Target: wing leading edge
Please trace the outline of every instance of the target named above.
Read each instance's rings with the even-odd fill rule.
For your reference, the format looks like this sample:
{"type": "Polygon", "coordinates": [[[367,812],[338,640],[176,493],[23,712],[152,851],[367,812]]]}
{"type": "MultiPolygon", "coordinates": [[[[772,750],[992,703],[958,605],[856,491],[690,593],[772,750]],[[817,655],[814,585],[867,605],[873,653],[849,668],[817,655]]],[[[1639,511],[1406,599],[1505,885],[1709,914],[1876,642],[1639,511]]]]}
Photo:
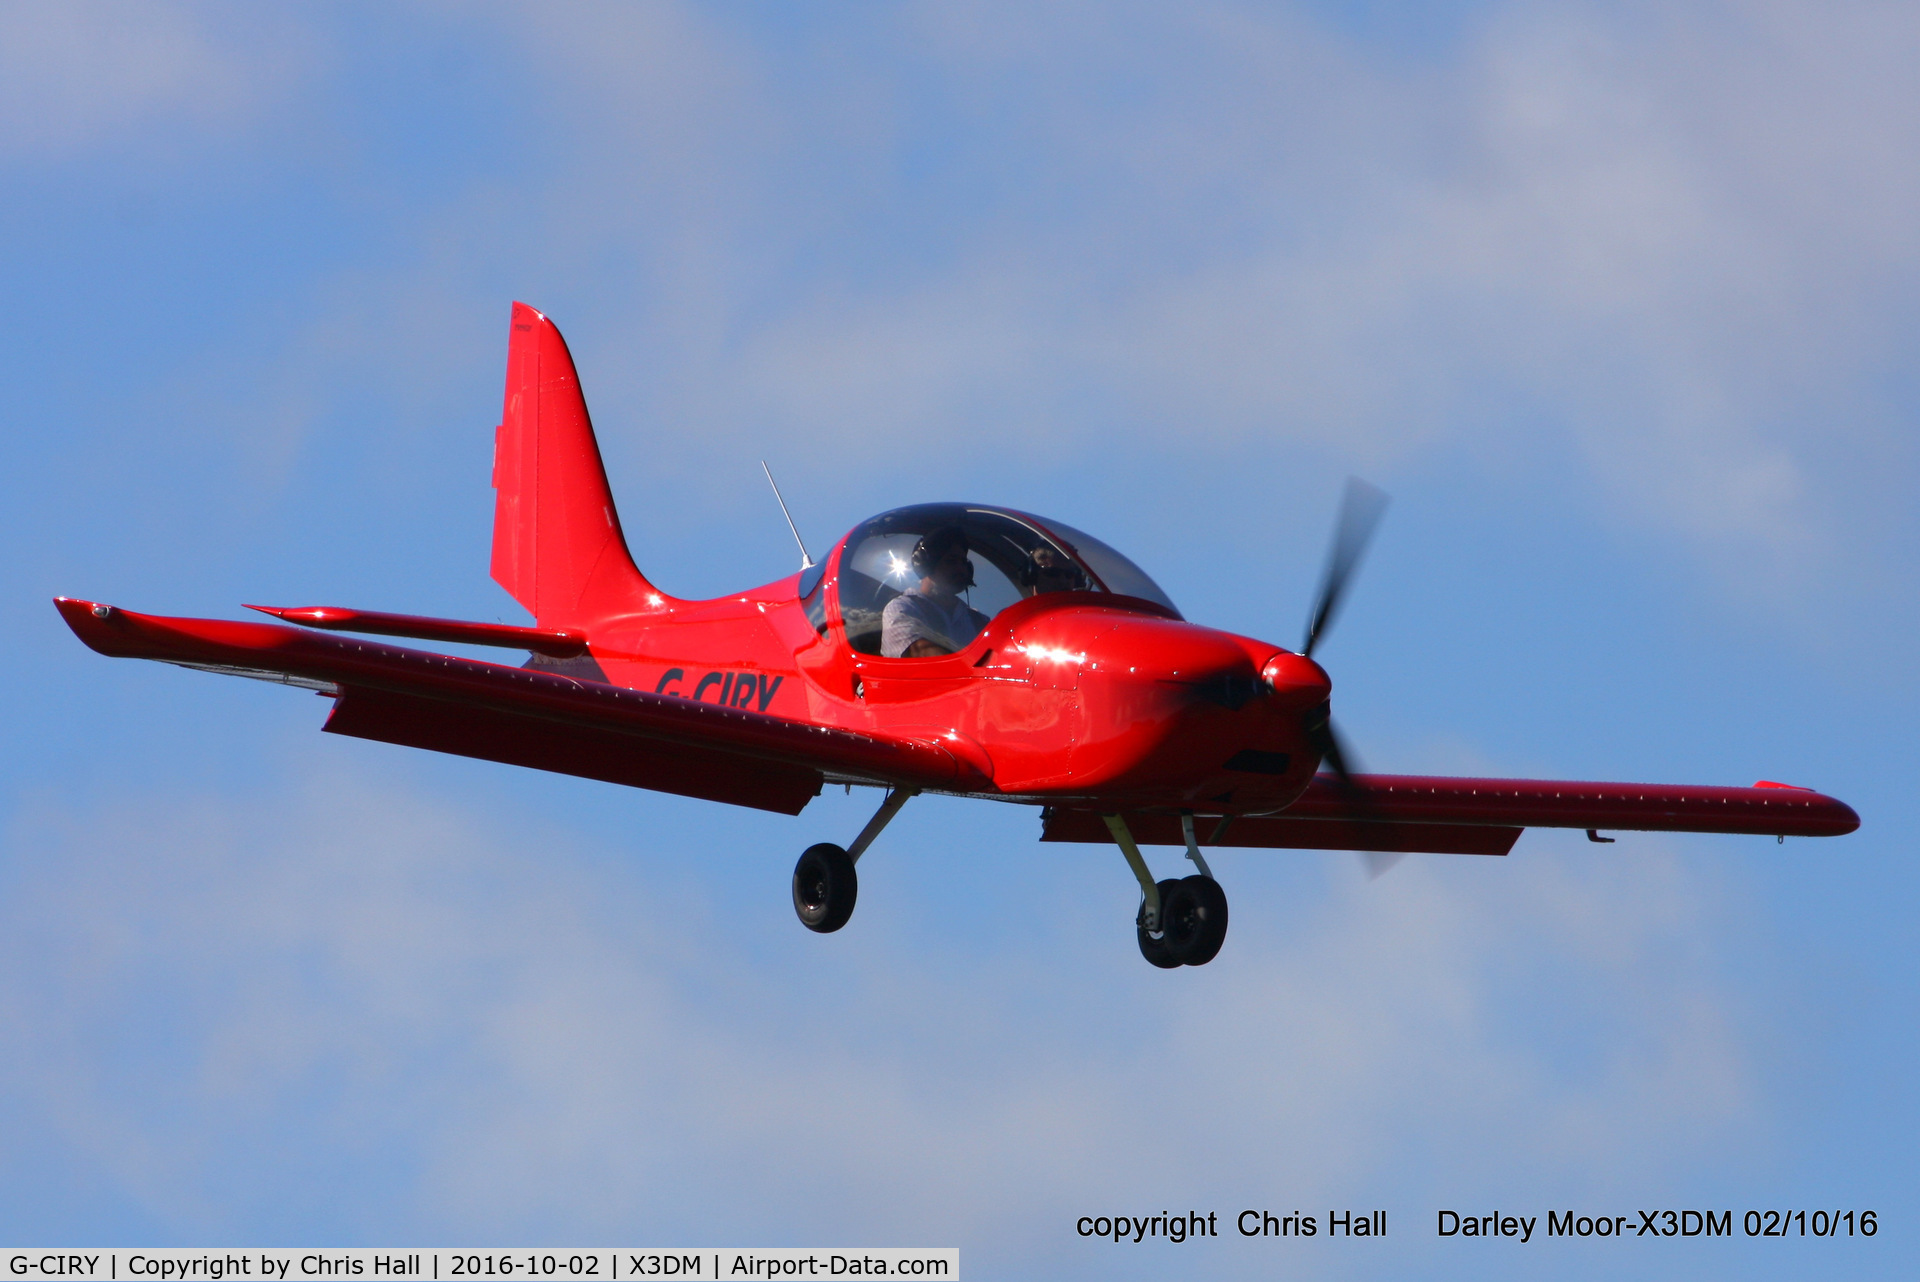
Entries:
{"type": "Polygon", "coordinates": [[[547,673],[259,623],[143,615],[96,603],[57,597],[55,604],[76,635],[93,650],[108,656],[142,658],[317,689],[337,699],[327,731],[787,813],[797,813],[828,778],[930,789],[967,790],[992,786],[971,766],[931,740],[896,738],[826,727],[547,673]]]}

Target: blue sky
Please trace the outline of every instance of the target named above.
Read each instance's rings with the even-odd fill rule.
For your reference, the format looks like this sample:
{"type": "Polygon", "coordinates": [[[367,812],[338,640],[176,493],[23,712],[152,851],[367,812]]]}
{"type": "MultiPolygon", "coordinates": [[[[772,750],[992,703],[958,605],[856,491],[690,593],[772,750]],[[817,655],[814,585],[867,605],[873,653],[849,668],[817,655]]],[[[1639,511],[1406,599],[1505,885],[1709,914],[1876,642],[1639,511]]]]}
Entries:
{"type": "Polygon", "coordinates": [[[1920,18],[1902,5],[633,6],[6,6],[0,14],[0,286],[13,318],[5,347],[6,723],[0,910],[0,1237],[19,1243],[957,1244],[971,1276],[1783,1276],[1908,1273],[1916,1198],[1912,828],[1920,219],[1920,18]],[[1344,477],[1362,473],[1396,499],[1325,658],[1345,731],[1374,769],[1820,787],[1857,806],[1862,832],[1828,842],[1529,833],[1506,861],[1414,857],[1372,882],[1349,855],[1224,853],[1234,927],[1214,965],[1161,974],[1134,952],[1134,884],[1114,851],[1041,845],[1029,810],[916,800],[864,861],[860,911],[839,936],[815,938],[793,921],[786,881],[803,846],[857,832],[873,798],[825,796],[794,820],[318,735],[325,706],[305,693],[93,656],[63,631],[47,599],[65,592],[157,612],[234,616],[244,600],[523,620],[485,572],[507,305],[519,297],[552,314],[573,344],[637,562],[671,592],[712,595],[791,572],[795,551],[757,469],[767,458],[816,552],[867,514],[912,501],[983,498],[1053,515],[1127,550],[1193,618],[1287,643],[1298,638],[1344,477]],[[1434,1240],[1433,1212],[1653,1209],[1876,1208],[1888,1228],[1873,1241],[1472,1245],[1434,1240]],[[1386,1242],[1113,1247],[1074,1236],[1079,1214],[1388,1208],[1386,1242]]]}

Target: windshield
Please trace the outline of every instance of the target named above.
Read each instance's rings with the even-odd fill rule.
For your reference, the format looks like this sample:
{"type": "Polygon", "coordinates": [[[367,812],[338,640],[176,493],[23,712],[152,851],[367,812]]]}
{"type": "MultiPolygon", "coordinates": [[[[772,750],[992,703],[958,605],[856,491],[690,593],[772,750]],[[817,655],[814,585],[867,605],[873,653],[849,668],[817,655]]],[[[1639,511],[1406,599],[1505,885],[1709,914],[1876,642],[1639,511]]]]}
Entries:
{"type": "Polygon", "coordinates": [[[955,652],[969,643],[995,614],[1027,596],[1063,590],[1110,590],[1143,597],[1172,608],[1164,594],[1131,561],[1089,536],[1012,511],[959,504],[927,504],[891,511],[864,523],[847,537],[838,574],[840,610],[851,646],[860,652],[888,657],[928,657],[955,652]]]}

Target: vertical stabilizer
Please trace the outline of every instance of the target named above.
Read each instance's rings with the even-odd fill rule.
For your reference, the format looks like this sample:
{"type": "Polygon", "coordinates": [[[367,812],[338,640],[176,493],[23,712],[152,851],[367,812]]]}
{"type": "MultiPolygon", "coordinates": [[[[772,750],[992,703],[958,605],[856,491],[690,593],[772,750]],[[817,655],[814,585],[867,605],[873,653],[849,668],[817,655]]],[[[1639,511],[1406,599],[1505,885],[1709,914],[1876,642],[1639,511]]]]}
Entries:
{"type": "Polygon", "coordinates": [[[534,615],[540,627],[590,629],[603,619],[644,611],[659,604],[658,594],[636,568],[626,547],[574,364],[561,333],[541,312],[518,302],[513,304],[503,416],[496,433],[493,484],[497,492],[491,576],[534,615]]]}

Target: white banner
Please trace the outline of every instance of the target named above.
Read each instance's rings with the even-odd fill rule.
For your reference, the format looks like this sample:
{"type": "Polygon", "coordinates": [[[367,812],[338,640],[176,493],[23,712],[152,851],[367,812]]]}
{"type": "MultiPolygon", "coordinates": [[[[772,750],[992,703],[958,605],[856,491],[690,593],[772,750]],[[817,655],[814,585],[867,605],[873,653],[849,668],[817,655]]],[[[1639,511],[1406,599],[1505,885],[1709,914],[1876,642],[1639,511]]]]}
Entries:
{"type": "Polygon", "coordinates": [[[299,1249],[295,1248],[13,1249],[0,1254],[0,1282],[44,1282],[53,1279],[111,1282],[323,1282],[499,1282],[503,1281],[616,1282],[656,1278],[721,1280],[912,1278],[951,1282],[958,1277],[958,1249],[856,1248],[702,1248],[537,1249],[525,1250],[422,1248],[370,1249],[299,1249]]]}

